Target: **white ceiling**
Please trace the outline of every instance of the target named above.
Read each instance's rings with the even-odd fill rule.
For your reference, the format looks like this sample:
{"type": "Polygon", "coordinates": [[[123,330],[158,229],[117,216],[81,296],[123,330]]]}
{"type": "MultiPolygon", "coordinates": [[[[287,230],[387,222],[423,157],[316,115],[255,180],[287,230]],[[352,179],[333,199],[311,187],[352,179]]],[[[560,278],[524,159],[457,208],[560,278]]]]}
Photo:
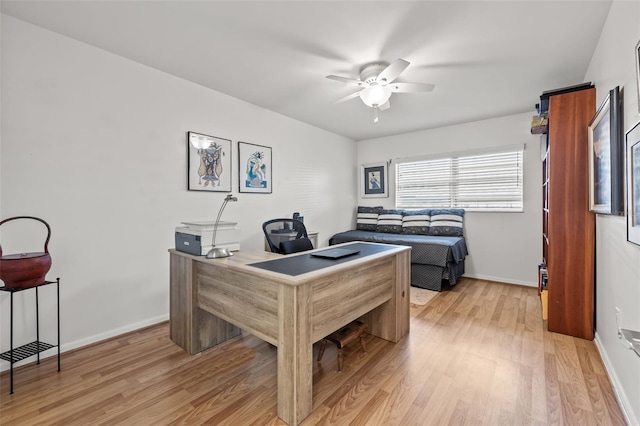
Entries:
{"type": "Polygon", "coordinates": [[[355,140],[361,140],[531,111],[542,91],[581,83],[598,40],[612,0],[518,1],[349,1],[40,1],[1,1],[1,12],[251,103],[355,140]],[[326,79],[329,74],[357,77],[361,66],[376,60],[391,62],[401,57],[411,63],[397,81],[433,83],[436,87],[432,93],[392,94],[391,109],[380,112],[380,123],[373,124],[373,110],[365,106],[358,98],[341,104],[331,102],[357,90],[346,84],[326,79]]]}

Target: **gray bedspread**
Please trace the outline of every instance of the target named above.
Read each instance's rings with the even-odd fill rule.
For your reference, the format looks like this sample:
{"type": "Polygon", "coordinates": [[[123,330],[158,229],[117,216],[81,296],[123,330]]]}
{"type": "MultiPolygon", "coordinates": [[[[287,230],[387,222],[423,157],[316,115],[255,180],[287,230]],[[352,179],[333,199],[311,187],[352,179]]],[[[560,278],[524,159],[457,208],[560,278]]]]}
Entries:
{"type": "Polygon", "coordinates": [[[329,241],[330,245],[353,241],[366,241],[400,245],[411,246],[412,250],[411,257],[411,263],[430,265],[445,267],[450,262],[458,263],[462,261],[468,253],[466,243],[464,237],[435,236],[402,234],[395,234],[355,230],[352,230],[335,234],[329,241]]]}

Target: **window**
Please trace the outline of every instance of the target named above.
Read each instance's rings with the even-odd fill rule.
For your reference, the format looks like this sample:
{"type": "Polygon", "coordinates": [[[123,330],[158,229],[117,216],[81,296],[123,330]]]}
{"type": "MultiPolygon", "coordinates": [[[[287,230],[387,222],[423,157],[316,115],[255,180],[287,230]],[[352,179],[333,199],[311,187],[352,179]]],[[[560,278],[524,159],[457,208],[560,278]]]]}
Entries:
{"type": "Polygon", "coordinates": [[[523,146],[503,150],[479,153],[459,153],[423,159],[410,159],[400,160],[396,166],[396,208],[462,208],[472,211],[506,211],[519,212],[523,211],[523,146]]]}

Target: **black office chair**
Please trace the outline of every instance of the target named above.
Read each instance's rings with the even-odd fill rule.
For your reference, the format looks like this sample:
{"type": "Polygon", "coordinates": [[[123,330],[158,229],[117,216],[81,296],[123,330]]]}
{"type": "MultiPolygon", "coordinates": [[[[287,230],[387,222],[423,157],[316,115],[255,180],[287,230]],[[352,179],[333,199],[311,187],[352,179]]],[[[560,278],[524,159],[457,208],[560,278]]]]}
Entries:
{"type": "Polygon", "coordinates": [[[312,242],[309,238],[302,238],[298,239],[291,240],[280,242],[280,249],[283,254],[290,254],[314,249],[312,242]]]}
{"type": "Polygon", "coordinates": [[[264,222],[262,226],[264,234],[271,251],[276,253],[287,254],[313,249],[312,243],[308,238],[307,230],[302,222],[296,219],[283,218],[279,219],[274,219],[264,222]]]}

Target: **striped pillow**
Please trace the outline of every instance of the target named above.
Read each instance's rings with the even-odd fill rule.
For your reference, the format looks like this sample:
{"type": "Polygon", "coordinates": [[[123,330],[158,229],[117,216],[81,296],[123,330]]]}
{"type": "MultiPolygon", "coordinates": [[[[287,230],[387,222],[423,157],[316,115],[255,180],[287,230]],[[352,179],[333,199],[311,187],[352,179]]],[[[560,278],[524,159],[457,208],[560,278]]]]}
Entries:
{"type": "Polygon", "coordinates": [[[402,210],[381,210],[379,214],[376,228],[377,232],[388,233],[401,233],[402,229],[402,210]]]}
{"type": "Polygon", "coordinates": [[[402,224],[402,233],[405,234],[424,235],[428,235],[431,221],[431,210],[419,210],[415,211],[406,211],[403,213],[402,224]]]}
{"type": "Polygon", "coordinates": [[[379,212],[382,210],[382,206],[370,207],[358,206],[357,213],[357,219],[356,228],[357,230],[372,231],[376,231],[379,212]]]}
{"type": "Polygon", "coordinates": [[[429,231],[429,235],[448,236],[463,236],[463,225],[464,209],[443,209],[441,210],[431,210],[431,225],[429,231]]]}

